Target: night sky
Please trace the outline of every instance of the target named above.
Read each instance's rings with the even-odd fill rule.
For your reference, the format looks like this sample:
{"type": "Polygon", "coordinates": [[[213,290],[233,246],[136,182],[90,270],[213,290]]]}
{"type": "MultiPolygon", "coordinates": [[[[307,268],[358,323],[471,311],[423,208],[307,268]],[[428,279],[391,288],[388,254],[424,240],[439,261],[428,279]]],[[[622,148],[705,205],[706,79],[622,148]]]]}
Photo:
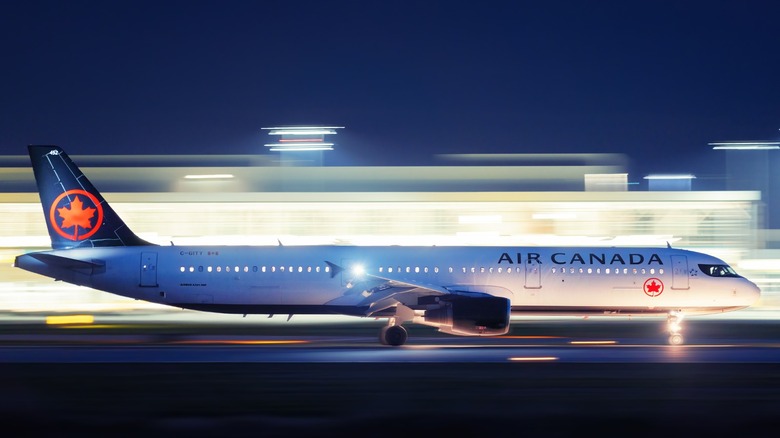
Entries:
{"type": "Polygon", "coordinates": [[[718,173],[724,165],[722,152],[710,150],[709,141],[780,140],[780,1],[427,1],[22,1],[0,3],[0,154],[25,155],[27,144],[59,144],[72,154],[197,153],[268,153],[262,144],[272,139],[259,128],[280,125],[323,124],[346,127],[336,138],[337,150],[328,154],[325,163],[372,165],[429,164],[434,153],[624,152],[631,157],[630,180],[652,172],[718,173]]]}

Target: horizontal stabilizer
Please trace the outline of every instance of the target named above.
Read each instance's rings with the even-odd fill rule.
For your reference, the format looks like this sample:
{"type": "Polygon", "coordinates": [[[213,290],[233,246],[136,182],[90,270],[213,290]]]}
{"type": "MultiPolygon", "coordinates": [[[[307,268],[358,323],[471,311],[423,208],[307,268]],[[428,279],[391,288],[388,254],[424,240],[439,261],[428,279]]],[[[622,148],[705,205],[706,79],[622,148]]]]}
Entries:
{"type": "Polygon", "coordinates": [[[50,266],[58,267],[68,269],[91,269],[102,268],[106,265],[103,261],[97,260],[86,261],[77,259],[70,258],[52,254],[42,253],[30,253],[29,256],[38,260],[50,266]]]}

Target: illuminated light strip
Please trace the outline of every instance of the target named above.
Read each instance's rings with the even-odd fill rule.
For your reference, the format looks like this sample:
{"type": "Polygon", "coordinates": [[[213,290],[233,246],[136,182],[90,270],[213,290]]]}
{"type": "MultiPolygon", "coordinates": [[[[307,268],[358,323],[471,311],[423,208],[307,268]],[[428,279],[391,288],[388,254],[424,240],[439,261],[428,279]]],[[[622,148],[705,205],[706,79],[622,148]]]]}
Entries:
{"type": "Polygon", "coordinates": [[[300,130],[281,130],[271,131],[267,134],[272,135],[328,135],[337,134],[337,132],[333,130],[329,130],[321,129],[323,130],[311,129],[302,129],[300,130]]]}
{"type": "Polygon", "coordinates": [[[563,338],[559,336],[552,336],[540,335],[534,336],[528,335],[530,336],[523,336],[511,335],[509,336],[499,336],[499,338],[504,339],[559,339],[563,338]]]}
{"type": "Polygon", "coordinates": [[[79,324],[92,324],[94,321],[94,315],[59,315],[55,316],[46,316],[46,324],[49,325],[79,324]]]}
{"type": "Polygon", "coordinates": [[[234,175],[230,174],[205,174],[203,175],[186,175],[185,174],[184,179],[230,179],[234,178],[234,175]]]}
{"type": "Polygon", "coordinates": [[[523,362],[532,362],[555,361],[560,359],[557,357],[550,356],[546,357],[510,357],[509,359],[510,361],[523,362]]]}
{"type": "Polygon", "coordinates": [[[601,341],[570,341],[569,343],[572,345],[608,345],[617,344],[617,341],[611,340],[605,340],[601,341]]]}
{"type": "Polygon", "coordinates": [[[300,139],[280,139],[279,142],[282,143],[291,143],[310,142],[308,143],[315,142],[319,142],[316,144],[325,144],[323,143],[322,143],[321,139],[315,138],[302,138],[300,139]]]}
{"type": "Polygon", "coordinates": [[[693,175],[649,175],[644,177],[644,179],[651,180],[676,180],[693,179],[697,178],[693,175]]]}
{"type": "Polygon", "coordinates": [[[264,127],[260,129],[265,130],[269,130],[274,131],[278,130],[285,131],[296,131],[296,132],[304,130],[326,130],[343,129],[343,126],[279,126],[275,127],[264,127]]]}
{"type": "Polygon", "coordinates": [[[780,142],[770,142],[755,141],[751,142],[723,142],[709,143],[710,146],[713,146],[713,150],[775,150],[780,149],[780,142]]]}
{"type": "Polygon", "coordinates": [[[780,270],[780,259],[751,259],[739,261],[737,265],[739,269],[750,270],[757,270],[776,271],[780,270]]]}
{"type": "Polygon", "coordinates": [[[273,147],[268,150],[273,151],[318,151],[333,150],[333,147],[301,147],[290,145],[282,145],[286,147],[273,147]]]}
{"type": "Polygon", "coordinates": [[[310,147],[318,147],[333,146],[335,143],[319,142],[297,142],[289,144],[285,143],[271,143],[263,145],[269,147],[285,147],[283,148],[303,146],[310,147]]]}

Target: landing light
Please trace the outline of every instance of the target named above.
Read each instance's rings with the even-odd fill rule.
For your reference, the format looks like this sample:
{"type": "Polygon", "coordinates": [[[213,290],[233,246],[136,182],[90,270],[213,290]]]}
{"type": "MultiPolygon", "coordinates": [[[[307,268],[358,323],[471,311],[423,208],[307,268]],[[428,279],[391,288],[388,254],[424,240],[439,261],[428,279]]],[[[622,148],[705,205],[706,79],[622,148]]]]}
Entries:
{"type": "Polygon", "coordinates": [[[354,276],[362,276],[365,272],[365,268],[361,265],[354,265],[353,267],[352,265],[351,271],[354,276]]]}

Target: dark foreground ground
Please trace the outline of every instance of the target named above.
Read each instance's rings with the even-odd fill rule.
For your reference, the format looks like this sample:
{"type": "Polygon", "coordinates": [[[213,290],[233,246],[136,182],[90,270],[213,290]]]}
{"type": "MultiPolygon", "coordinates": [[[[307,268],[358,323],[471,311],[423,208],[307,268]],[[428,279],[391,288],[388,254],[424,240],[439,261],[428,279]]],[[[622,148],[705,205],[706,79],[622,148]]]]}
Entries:
{"type": "MultiPolygon", "coordinates": [[[[470,436],[719,437],[777,436],[780,430],[780,363],[729,363],[565,363],[561,362],[453,363],[229,363],[215,362],[161,363],[8,363],[0,359],[0,423],[4,436],[248,437],[341,436],[365,435],[369,437],[470,436]]],[[[552,335],[580,339],[618,333],[631,339],[661,342],[656,325],[602,324],[587,325],[519,324],[512,334],[552,335]]],[[[689,323],[690,339],[719,339],[726,344],[759,342],[772,346],[780,333],[778,322],[689,323]]],[[[176,327],[85,328],[89,334],[101,329],[114,335],[141,333],[153,335],[141,348],[173,348],[165,343],[193,333],[245,334],[247,327],[176,327]]],[[[1,328],[9,340],[27,332],[39,336],[79,331],[15,325],[1,328]]],[[[375,336],[375,327],[328,327],[329,335],[375,336]]],[[[291,327],[284,334],[288,335],[323,328],[291,327]]],[[[255,327],[257,334],[278,333],[278,328],[255,327]]],[[[417,331],[415,336],[437,337],[430,331],[417,331]]],[[[78,340],[58,341],[68,343],[80,349],[78,340]]],[[[115,348],[109,343],[98,348],[115,348]]]]}
{"type": "Polygon", "coordinates": [[[501,435],[518,436],[629,436],[633,437],[704,436],[777,436],[780,419],[780,371],[775,364],[491,364],[389,364],[367,363],[345,364],[161,364],[30,364],[0,365],[2,395],[0,420],[5,431],[19,431],[14,436],[332,436],[358,433],[376,437],[436,435],[469,436],[501,435]]]}

